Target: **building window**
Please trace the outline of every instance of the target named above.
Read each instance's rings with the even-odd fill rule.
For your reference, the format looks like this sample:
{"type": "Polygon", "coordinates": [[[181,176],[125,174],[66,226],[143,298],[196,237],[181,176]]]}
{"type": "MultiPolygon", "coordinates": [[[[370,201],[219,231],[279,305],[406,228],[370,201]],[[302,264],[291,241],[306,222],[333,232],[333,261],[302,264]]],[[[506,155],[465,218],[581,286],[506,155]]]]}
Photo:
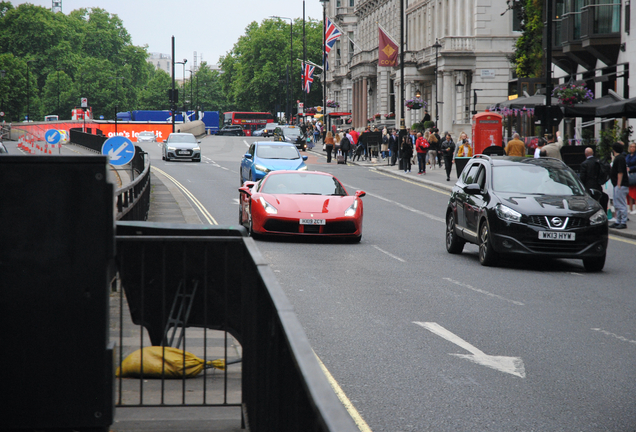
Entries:
{"type": "Polygon", "coordinates": [[[350,7],[354,7],[354,0],[349,0],[349,5],[350,7]]]}
{"type": "Polygon", "coordinates": [[[336,3],[336,7],[341,7],[341,0],[337,0],[336,3]]]}

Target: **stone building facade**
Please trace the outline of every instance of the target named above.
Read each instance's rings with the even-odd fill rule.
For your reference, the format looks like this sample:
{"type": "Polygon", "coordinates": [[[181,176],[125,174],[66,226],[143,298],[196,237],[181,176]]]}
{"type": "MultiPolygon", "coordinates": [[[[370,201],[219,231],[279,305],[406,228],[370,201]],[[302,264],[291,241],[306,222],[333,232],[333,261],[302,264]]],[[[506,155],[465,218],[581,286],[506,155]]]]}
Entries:
{"type": "MultiPolygon", "coordinates": [[[[482,111],[489,106],[506,99],[513,69],[508,58],[513,52],[514,44],[520,33],[514,30],[513,14],[507,10],[506,0],[401,0],[405,2],[404,37],[405,46],[404,77],[405,100],[412,98],[419,92],[426,103],[433,122],[437,119],[440,131],[470,131],[471,114],[473,110],[482,111]],[[435,80],[436,59],[438,64],[437,93],[435,80]],[[473,106],[475,93],[478,102],[473,106]],[[437,40],[440,48],[433,48],[437,40]]],[[[399,126],[401,111],[399,58],[397,67],[378,67],[378,24],[400,45],[400,0],[331,0],[326,3],[326,15],[332,18],[343,34],[329,56],[330,69],[327,73],[327,98],[337,100],[340,104],[339,110],[351,110],[354,128],[364,128],[372,117],[375,123],[399,126]],[[395,113],[395,119],[384,118],[389,113],[395,113]]],[[[423,110],[405,110],[404,115],[406,127],[422,119],[423,110]]]]}

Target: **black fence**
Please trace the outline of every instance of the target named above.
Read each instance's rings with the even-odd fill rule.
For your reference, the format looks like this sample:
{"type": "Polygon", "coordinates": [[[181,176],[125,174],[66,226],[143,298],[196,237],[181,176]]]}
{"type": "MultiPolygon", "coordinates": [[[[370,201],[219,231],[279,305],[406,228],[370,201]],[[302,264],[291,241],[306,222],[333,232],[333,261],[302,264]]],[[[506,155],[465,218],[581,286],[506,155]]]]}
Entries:
{"type": "MultiPolygon", "coordinates": [[[[181,226],[138,222],[117,224],[117,260],[122,289],[129,308],[132,323],[145,328],[149,340],[139,337],[140,349],[146,345],[165,346],[169,332],[182,327],[188,330],[178,344],[185,350],[198,349],[206,363],[212,359],[206,350],[207,330],[227,332],[240,344],[240,397],[228,385],[228,377],[236,360],[225,350],[223,359],[228,365],[222,375],[215,380],[205,369],[201,377],[193,379],[182,378],[180,386],[176,386],[172,380],[163,385],[164,379],[145,385],[143,377],[138,381],[135,400],[125,401],[131,394],[130,383],[120,378],[117,387],[118,406],[241,406],[249,431],[359,431],[331,387],[290,304],[276,280],[275,276],[243,228],[229,228],[186,225],[181,226]],[[181,305],[187,314],[175,314],[181,305]],[[194,341],[187,335],[193,330],[196,336],[194,341]],[[185,305],[180,304],[186,296],[190,296],[185,305]]],[[[124,327],[122,320],[120,343],[132,332],[124,327]]],[[[123,294],[121,300],[121,317],[126,314],[123,294]]]]}
{"type": "Polygon", "coordinates": [[[131,162],[132,172],[137,174],[137,177],[129,184],[119,189],[115,192],[116,196],[117,220],[140,221],[146,221],[150,207],[151,180],[150,171],[150,161],[146,153],[140,147],[136,146],[135,156],[131,162]]]}
{"type": "Polygon", "coordinates": [[[102,131],[98,129],[95,129],[95,134],[92,135],[93,129],[87,129],[87,133],[83,132],[81,128],[70,128],[70,142],[90,149],[100,154],[103,143],[109,138],[107,136],[103,135],[102,131]]]}

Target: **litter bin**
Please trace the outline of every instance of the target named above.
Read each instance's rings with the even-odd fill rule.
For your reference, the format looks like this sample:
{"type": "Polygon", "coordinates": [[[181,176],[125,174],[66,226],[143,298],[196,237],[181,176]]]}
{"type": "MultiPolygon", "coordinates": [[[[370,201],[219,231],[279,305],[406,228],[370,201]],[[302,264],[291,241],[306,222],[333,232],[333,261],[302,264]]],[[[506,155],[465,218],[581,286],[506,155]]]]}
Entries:
{"type": "Polygon", "coordinates": [[[458,180],[460,177],[461,173],[469,160],[472,159],[469,157],[455,157],[455,163],[457,175],[458,180]]]}

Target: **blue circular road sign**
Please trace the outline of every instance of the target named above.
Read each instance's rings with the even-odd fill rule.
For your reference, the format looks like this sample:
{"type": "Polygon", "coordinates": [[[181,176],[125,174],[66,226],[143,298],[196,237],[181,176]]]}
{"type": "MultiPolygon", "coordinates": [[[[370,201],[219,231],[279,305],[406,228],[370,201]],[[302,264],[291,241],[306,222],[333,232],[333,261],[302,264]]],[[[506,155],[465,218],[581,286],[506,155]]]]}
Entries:
{"type": "Polygon", "coordinates": [[[45,140],[47,144],[53,144],[51,145],[58,144],[61,140],[61,135],[59,131],[54,129],[49,129],[45,134],[45,140]]]}
{"type": "Polygon", "coordinates": [[[114,136],[105,141],[102,147],[102,154],[109,156],[109,161],[111,165],[124,165],[130,162],[133,158],[135,154],[135,146],[129,139],[121,136],[114,136]]]}

